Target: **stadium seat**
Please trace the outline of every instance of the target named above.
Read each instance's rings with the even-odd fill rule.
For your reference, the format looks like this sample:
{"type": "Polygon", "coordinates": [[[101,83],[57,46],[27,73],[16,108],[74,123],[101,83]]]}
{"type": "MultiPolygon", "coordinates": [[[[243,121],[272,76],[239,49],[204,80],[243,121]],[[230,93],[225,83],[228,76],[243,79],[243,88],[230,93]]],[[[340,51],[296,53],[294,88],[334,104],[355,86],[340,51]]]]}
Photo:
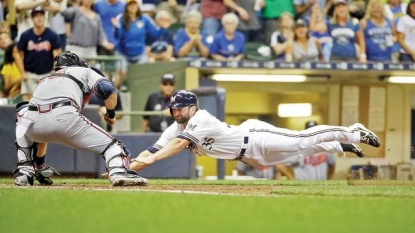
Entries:
{"type": "Polygon", "coordinates": [[[247,42],[246,44],[245,42],[246,49],[245,58],[249,60],[260,61],[268,61],[273,59],[273,55],[271,47],[261,43],[253,42],[247,42]]]}

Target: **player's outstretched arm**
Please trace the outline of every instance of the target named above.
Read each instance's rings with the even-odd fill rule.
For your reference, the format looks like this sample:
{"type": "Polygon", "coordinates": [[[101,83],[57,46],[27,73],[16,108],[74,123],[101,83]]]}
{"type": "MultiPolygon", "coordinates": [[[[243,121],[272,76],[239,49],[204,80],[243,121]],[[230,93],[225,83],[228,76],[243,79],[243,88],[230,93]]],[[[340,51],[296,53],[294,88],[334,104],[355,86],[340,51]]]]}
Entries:
{"type": "Polygon", "coordinates": [[[151,152],[147,151],[142,152],[141,154],[134,159],[132,159],[132,163],[130,165],[130,169],[133,170],[139,170],[148,166],[152,164],[157,161],[165,159],[177,154],[187,147],[190,143],[188,140],[179,138],[175,138],[171,140],[164,146],[164,147],[152,155],[151,152]]]}

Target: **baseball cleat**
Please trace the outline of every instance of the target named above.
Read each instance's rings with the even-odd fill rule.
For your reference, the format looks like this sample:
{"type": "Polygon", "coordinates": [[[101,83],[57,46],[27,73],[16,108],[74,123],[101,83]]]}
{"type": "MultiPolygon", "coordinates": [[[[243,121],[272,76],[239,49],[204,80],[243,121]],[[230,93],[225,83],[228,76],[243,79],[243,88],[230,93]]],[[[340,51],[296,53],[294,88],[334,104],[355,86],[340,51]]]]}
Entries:
{"type": "Polygon", "coordinates": [[[364,157],[365,155],[362,149],[357,145],[352,143],[350,144],[346,144],[340,143],[342,148],[344,152],[350,152],[355,154],[359,157],[364,157]]]}
{"type": "Polygon", "coordinates": [[[148,180],[144,178],[137,175],[121,173],[115,173],[110,176],[109,179],[113,186],[147,186],[148,184],[148,180]]]}
{"type": "Polygon", "coordinates": [[[61,175],[56,169],[50,166],[48,166],[45,164],[44,164],[41,169],[36,169],[35,172],[35,180],[37,180],[41,186],[49,186],[53,184],[53,182],[51,178],[49,178],[55,174],[61,175]]]}
{"type": "Polygon", "coordinates": [[[13,183],[17,186],[26,186],[28,185],[32,186],[34,184],[34,180],[32,176],[29,176],[22,173],[19,170],[15,170],[13,173],[13,178],[14,176],[13,183]]]}
{"type": "Polygon", "coordinates": [[[360,142],[370,145],[374,147],[380,147],[380,141],[377,135],[371,131],[369,130],[363,125],[359,123],[357,123],[351,126],[354,128],[357,128],[360,132],[360,142]]]}

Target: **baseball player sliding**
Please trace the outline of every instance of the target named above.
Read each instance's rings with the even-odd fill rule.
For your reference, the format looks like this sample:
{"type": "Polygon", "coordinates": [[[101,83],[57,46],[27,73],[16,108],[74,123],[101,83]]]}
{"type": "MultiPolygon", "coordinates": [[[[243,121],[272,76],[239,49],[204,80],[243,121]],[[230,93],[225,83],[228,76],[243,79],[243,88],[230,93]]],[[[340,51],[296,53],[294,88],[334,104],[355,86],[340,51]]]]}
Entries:
{"type": "MultiPolygon", "coordinates": [[[[38,177],[39,173],[44,177],[48,178],[56,172],[53,168],[43,165],[41,170],[35,169],[33,165],[34,156],[36,155],[37,143],[56,143],[78,149],[82,149],[101,154],[105,160],[110,182],[115,186],[147,185],[147,180],[128,170],[129,162],[129,152],[121,142],[114,138],[103,129],[79,113],[93,92],[104,98],[107,111],[105,115],[106,122],[112,126],[115,122],[115,108],[117,101],[116,91],[111,82],[107,80],[99,70],[89,68],[89,64],[75,54],[67,51],[55,57],[55,71],[41,79],[29,102],[19,104],[17,110],[18,120],[16,128],[16,139],[18,162],[18,166],[14,174],[14,183],[20,186],[33,185],[34,177],[38,177]]],[[[40,159],[36,157],[36,165],[38,165],[40,159]]]]}
{"type": "Polygon", "coordinates": [[[380,146],[379,138],[361,124],[357,123],[349,127],[319,125],[302,131],[296,131],[275,127],[267,123],[257,120],[248,120],[237,126],[228,125],[220,121],[205,110],[199,109],[197,97],[193,92],[183,90],[173,93],[168,107],[175,120],[173,124],[165,130],[156,143],[133,159],[130,168],[135,171],[144,168],[157,161],[173,156],[185,148],[195,153],[221,159],[240,160],[254,167],[267,166],[299,160],[305,154],[314,154],[320,152],[339,153],[350,152],[354,153],[360,157],[364,156],[363,152],[355,143],[361,142],[376,147],[380,146]]]}

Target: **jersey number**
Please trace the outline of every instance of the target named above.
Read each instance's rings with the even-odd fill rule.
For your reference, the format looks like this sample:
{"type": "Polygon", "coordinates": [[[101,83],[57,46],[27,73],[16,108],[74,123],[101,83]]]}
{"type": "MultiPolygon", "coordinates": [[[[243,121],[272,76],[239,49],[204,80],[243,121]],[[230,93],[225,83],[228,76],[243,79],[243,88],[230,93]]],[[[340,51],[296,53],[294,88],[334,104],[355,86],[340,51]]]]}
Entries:
{"type": "Polygon", "coordinates": [[[205,147],[209,150],[213,149],[212,148],[212,144],[214,143],[214,139],[212,138],[204,138],[204,143],[202,143],[202,147],[205,147]]]}

